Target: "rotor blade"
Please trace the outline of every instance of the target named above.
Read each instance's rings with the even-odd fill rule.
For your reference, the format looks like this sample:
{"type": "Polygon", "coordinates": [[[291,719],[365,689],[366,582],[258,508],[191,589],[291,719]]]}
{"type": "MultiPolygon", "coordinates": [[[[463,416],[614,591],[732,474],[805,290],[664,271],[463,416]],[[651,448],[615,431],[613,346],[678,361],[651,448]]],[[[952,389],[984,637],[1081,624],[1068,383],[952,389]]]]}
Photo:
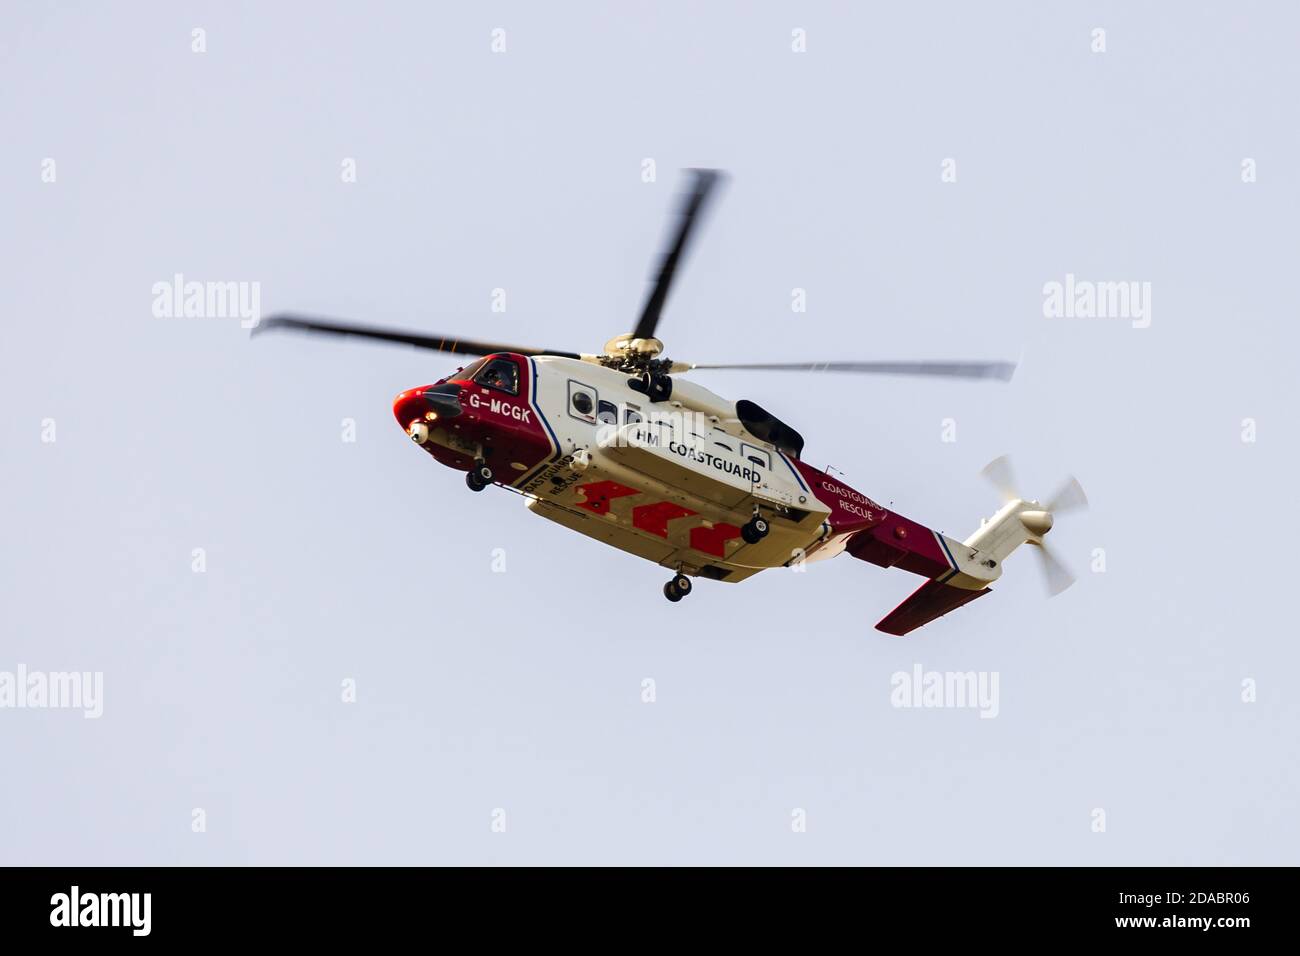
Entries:
{"type": "Polygon", "coordinates": [[[981,475],[987,479],[999,492],[1004,502],[1015,500],[1020,497],[1017,491],[1017,485],[1009,456],[1004,455],[992,461],[981,471],[981,475]]]}
{"type": "Polygon", "coordinates": [[[545,355],[580,358],[577,353],[565,352],[459,338],[451,336],[429,335],[407,331],[357,325],[295,314],[281,313],[264,318],[253,330],[254,335],[277,329],[282,329],[342,336],[353,336],[407,345],[413,347],[454,354],[485,355],[497,352],[512,352],[528,356],[545,355]]]}
{"type": "Polygon", "coordinates": [[[1046,584],[1049,595],[1054,596],[1058,595],[1070,587],[1075,581],[1075,576],[1046,545],[1040,543],[1036,546],[1040,556],[1046,584]]]}
{"type": "Polygon", "coordinates": [[[738,369],[747,370],[837,372],[895,375],[952,377],[957,378],[1010,380],[1016,368],[1014,363],[1001,361],[989,362],[929,361],[908,362],[902,361],[867,362],[842,361],[825,362],[724,364],[691,364],[691,369],[720,370],[738,369]]]}
{"type": "Polygon", "coordinates": [[[707,169],[690,170],[694,177],[692,188],[682,199],[679,214],[680,219],[674,239],[663,256],[659,271],[633,332],[633,338],[649,338],[653,336],[677,268],[687,248],[693,229],[703,210],[712,191],[721,178],[720,171],[707,169]]]}
{"type": "Polygon", "coordinates": [[[1084,491],[1078,481],[1071,475],[1062,486],[1049,501],[1046,508],[1050,513],[1059,514],[1087,508],[1089,504],[1084,491]]]}

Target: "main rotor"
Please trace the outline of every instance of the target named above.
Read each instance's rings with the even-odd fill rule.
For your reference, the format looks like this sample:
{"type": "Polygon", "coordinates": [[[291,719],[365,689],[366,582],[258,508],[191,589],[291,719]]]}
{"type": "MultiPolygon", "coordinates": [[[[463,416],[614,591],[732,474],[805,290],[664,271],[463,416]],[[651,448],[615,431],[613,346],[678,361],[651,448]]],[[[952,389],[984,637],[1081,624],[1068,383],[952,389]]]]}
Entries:
{"type": "Polygon", "coordinates": [[[532,356],[556,356],[586,361],[626,373],[643,383],[648,394],[666,396],[671,388],[666,377],[696,369],[739,369],[862,373],[1009,380],[1016,369],[1012,362],[922,361],[845,361],[727,364],[701,364],[673,361],[663,356],[664,344],[655,334],[677,272],[709,204],[724,176],[719,170],[691,169],[688,189],[681,198],[678,215],[634,329],[610,339],[600,353],[590,354],[466,339],[394,329],[386,329],[285,312],[267,317],[252,331],[256,334],[277,328],[324,334],[362,337],[446,353],[481,356],[503,351],[532,356]]]}

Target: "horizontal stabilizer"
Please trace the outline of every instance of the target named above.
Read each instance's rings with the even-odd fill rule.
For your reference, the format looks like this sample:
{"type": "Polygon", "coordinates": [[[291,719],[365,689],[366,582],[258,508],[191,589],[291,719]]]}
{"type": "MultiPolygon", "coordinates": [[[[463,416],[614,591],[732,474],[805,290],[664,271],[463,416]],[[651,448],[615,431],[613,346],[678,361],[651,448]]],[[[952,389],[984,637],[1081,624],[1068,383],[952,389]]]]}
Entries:
{"type": "Polygon", "coordinates": [[[991,591],[990,587],[977,590],[960,588],[930,580],[922,585],[876,625],[876,629],[889,634],[901,636],[991,591]]]}

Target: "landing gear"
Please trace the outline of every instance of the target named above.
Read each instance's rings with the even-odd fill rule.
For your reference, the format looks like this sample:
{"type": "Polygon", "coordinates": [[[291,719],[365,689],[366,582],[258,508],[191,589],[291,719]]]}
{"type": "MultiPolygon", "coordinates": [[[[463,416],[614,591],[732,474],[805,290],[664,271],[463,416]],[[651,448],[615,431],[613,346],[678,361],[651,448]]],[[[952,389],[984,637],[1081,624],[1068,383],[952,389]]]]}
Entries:
{"type": "Polygon", "coordinates": [[[663,592],[666,598],[671,602],[675,603],[691,593],[693,585],[689,577],[679,573],[675,577],[664,585],[663,592]]]}
{"type": "Polygon", "coordinates": [[[482,459],[475,461],[473,468],[466,474],[466,484],[472,491],[480,492],[493,483],[494,476],[492,470],[482,459]]]}
{"type": "Polygon", "coordinates": [[[741,527],[741,536],[746,543],[755,544],[767,536],[770,530],[768,522],[756,513],[751,520],[741,527]]]}

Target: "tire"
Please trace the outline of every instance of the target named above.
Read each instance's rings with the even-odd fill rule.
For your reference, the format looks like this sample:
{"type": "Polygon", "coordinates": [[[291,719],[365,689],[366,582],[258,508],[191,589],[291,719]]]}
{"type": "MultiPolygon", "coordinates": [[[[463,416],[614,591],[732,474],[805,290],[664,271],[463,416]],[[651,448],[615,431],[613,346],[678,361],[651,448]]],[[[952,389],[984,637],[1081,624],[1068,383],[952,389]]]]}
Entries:
{"type": "Polygon", "coordinates": [[[486,483],[482,482],[480,478],[478,469],[467,472],[466,477],[466,483],[470,490],[476,492],[481,492],[487,487],[486,483]]]}
{"type": "Polygon", "coordinates": [[[671,602],[675,603],[681,601],[683,595],[676,587],[674,581],[669,581],[664,585],[663,590],[664,596],[671,602]]]}
{"type": "Polygon", "coordinates": [[[768,535],[769,526],[765,519],[758,517],[754,518],[741,527],[741,534],[744,541],[749,544],[756,544],[768,535]]]}
{"type": "Polygon", "coordinates": [[[693,588],[693,584],[689,577],[682,574],[677,574],[670,583],[674,586],[680,595],[684,597],[690,594],[693,588]]]}

